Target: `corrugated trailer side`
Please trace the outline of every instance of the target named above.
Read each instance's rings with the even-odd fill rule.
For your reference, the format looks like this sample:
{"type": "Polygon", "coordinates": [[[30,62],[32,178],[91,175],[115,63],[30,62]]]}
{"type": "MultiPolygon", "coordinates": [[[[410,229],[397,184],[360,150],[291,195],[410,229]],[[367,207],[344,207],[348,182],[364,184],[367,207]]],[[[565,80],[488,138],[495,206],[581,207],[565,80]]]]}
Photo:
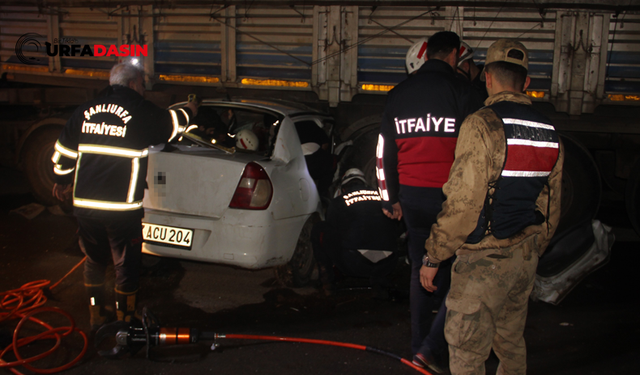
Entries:
{"type": "MultiPolygon", "coordinates": [[[[17,158],[32,175],[31,181],[38,196],[45,201],[52,181],[45,148],[52,143],[44,134],[52,138],[74,106],[97,94],[107,83],[109,67],[126,57],[62,54],[47,55],[47,48],[66,45],[90,46],[95,54],[97,46],[145,46],[148,56],[136,56],[147,74],[147,97],[165,107],[192,92],[209,97],[242,96],[284,98],[331,110],[337,119],[344,140],[355,140],[359,154],[370,154],[386,92],[406,77],[404,60],[407,48],[418,39],[442,30],[455,30],[475,51],[475,62],[482,63],[489,45],[498,38],[518,38],[530,49],[532,83],[529,92],[538,107],[550,115],[571,145],[574,162],[565,184],[573,189],[565,211],[577,218],[595,214],[601,193],[601,177],[610,195],[626,196],[633,221],[638,224],[640,173],[638,158],[639,130],[636,119],[640,101],[640,15],[632,11],[616,11],[615,2],[566,2],[566,7],[544,8],[544,1],[538,4],[519,2],[498,6],[460,0],[460,6],[397,5],[392,2],[365,3],[360,0],[338,5],[321,1],[285,4],[233,2],[203,4],[177,1],[170,6],[150,2],[116,7],[107,3],[91,7],[52,2],[51,6],[0,5],[0,73],[3,77],[0,104],[27,105],[42,113],[13,130],[17,158]],[[19,57],[16,47],[26,34],[32,35],[29,43],[23,43],[19,57]],[[38,138],[37,146],[29,146],[38,138]]],[[[369,160],[360,160],[361,167],[372,165],[369,160]]]]}

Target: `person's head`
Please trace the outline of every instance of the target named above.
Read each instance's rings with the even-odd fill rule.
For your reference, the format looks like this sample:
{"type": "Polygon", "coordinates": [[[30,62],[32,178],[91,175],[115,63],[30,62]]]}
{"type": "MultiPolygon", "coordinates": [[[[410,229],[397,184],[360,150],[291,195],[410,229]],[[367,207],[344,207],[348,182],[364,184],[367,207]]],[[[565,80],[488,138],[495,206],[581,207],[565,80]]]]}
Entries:
{"type": "Polygon", "coordinates": [[[474,51],[465,41],[461,41],[459,50],[458,57],[457,71],[465,76],[467,79],[472,80],[471,68],[471,64],[476,65],[473,61],[473,57],[474,51]]]}
{"type": "Polygon", "coordinates": [[[144,83],[144,72],[140,69],[133,65],[128,63],[120,63],[111,68],[109,83],[111,86],[118,85],[128,87],[143,95],[145,90],[144,83]]]}
{"type": "Polygon", "coordinates": [[[438,59],[446,62],[455,69],[457,67],[458,59],[458,52],[460,48],[460,38],[455,32],[447,31],[442,31],[434,34],[428,39],[427,54],[427,59],[438,59]]]}
{"type": "Polygon", "coordinates": [[[528,86],[531,80],[528,76],[528,52],[525,46],[518,41],[506,39],[500,39],[493,43],[487,51],[487,56],[482,79],[486,80],[487,90],[490,96],[502,91],[523,92],[528,86]]]}
{"type": "Polygon", "coordinates": [[[416,72],[424,63],[427,59],[427,47],[428,43],[426,38],[422,38],[419,40],[410,47],[406,55],[405,61],[408,74],[412,74],[416,72]]]}
{"type": "Polygon", "coordinates": [[[360,169],[356,168],[351,168],[346,171],[341,180],[341,189],[344,193],[350,185],[366,185],[366,181],[364,173],[360,169]]]}

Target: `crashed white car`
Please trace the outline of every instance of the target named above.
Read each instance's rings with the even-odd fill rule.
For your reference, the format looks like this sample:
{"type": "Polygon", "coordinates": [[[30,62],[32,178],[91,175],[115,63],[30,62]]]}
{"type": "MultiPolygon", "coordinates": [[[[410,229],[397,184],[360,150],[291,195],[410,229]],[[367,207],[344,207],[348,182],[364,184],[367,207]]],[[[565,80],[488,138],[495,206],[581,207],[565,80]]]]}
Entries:
{"type": "Polygon", "coordinates": [[[231,265],[249,269],[257,269],[276,266],[278,275],[294,285],[307,283],[315,265],[310,240],[310,233],[313,223],[321,219],[321,202],[314,182],[307,169],[296,126],[318,126],[329,135],[334,122],[330,116],[299,105],[250,100],[228,101],[204,101],[200,106],[198,116],[179,142],[150,148],[147,180],[148,188],[144,198],[145,216],[143,220],[143,253],[155,255],[231,265]],[[257,150],[251,151],[234,147],[236,140],[232,137],[243,129],[250,129],[257,137],[259,142],[257,150]]]}

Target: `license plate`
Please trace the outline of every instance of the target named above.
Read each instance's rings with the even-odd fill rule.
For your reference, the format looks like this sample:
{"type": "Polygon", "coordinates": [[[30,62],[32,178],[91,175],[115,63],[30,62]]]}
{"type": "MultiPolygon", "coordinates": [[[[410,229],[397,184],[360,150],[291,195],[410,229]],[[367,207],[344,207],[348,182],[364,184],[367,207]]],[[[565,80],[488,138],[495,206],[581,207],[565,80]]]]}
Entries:
{"type": "Polygon", "coordinates": [[[191,249],[192,244],[193,234],[193,230],[182,228],[173,227],[147,223],[143,223],[143,240],[147,242],[151,242],[191,249]]]}

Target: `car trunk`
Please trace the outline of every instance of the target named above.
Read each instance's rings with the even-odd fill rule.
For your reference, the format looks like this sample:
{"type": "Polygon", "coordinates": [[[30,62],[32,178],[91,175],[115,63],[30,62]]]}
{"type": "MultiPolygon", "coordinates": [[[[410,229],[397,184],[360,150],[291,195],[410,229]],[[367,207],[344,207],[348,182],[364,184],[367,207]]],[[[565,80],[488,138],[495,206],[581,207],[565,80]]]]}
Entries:
{"type": "Polygon", "coordinates": [[[257,155],[237,153],[230,155],[218,150],[198,147],[189,147],[179,146],[179,149],[172,152],[150,152],[147,177],[148,190],[145,195],[144,202],[144,208],[182,214],[220,218],[228,207],[246,164],[255,160],[257,155]]]}

